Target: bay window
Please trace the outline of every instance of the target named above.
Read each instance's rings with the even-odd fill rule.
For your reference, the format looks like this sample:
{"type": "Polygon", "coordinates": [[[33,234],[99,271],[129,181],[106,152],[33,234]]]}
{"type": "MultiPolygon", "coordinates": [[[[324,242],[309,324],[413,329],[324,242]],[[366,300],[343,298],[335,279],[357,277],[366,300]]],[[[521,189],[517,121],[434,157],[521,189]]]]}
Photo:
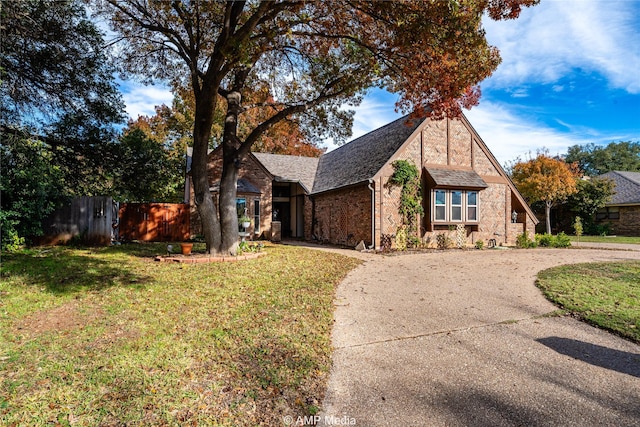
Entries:
{"type": "Polygon", "coordinates": [[[464,190],[454,190],[434,189],[432,192],[432,219],[434,222],[447,223],[474,223],[479,221],[479,206],[478,191],[464,190]]]}

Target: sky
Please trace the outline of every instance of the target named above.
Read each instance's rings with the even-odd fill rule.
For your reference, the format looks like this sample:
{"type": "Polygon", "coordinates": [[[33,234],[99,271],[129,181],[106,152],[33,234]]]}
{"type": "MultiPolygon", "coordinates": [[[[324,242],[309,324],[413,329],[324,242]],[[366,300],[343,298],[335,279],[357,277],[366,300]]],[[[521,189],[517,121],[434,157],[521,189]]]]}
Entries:
{"type": "MultiPolygon", "coordinates": [[[[539,5],[524,10],[516,21],[493,21],[487,18],[483,22],[488,41],[500,50],[502,62],[492,76],[481,83],[482,95],[479,105],[464,113],[502,166],[518,158],[525,160],[542,150],[548,150],[551,155],[566,153],[568,147],[593,143],[601,145],[623,141],[640,141],[640,0],[542,0],[539,5]]],[[[353,132],[355,138],[386,124],[401,115],[394,110],[397,96],[381,90],[372,90],[356,110],[353,132]]],[[[171,104],[172,96],[167,89],[159,86],[143,86],[123,81],[122,88],[129,115],[136,118],[139,114],[154,115],[154,105],[171,104]]],[[[329,151],[336,147],[328,141],[325,145],[329,151]]]]}

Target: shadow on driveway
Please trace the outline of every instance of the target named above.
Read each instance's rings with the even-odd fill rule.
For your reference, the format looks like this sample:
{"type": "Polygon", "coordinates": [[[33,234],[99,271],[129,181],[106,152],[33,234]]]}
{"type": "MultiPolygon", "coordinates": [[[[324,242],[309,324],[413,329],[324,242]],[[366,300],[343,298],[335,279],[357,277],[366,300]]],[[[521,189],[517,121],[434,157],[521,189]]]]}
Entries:
{"type": "Polygon", "coordinates": [[[626,374],[640,378],[640,354],[621,351],[577,340],[553,336],[535,340],[559,353],[596,366],[626,374]]]}

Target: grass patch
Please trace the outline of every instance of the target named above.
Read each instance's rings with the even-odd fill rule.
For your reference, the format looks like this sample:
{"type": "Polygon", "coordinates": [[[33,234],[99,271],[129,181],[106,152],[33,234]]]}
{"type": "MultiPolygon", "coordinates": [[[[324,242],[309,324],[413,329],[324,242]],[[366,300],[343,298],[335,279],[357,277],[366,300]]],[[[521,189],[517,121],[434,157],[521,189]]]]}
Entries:
{"type": "Polygon", "coordinates": [[[580,242],[601,243],[609,243],[632,244],[640,244],[640,237],[614,236],[586,236],[584,235],[579,238],[575,236],[569,236],[572,241],[580,242]]]}
{"type": "Polygon", "coordinates": [[[0,286],[0,425],[140,426],[145,425],[280,425],[283,415],[308,415],[316,411],[323,397],[331,361],[330,337],[335,286],[359,261],[339,255],[294,247],[266,246],[267,256],[243,262],[200,264],[155,263],[148,257],[166,252],[166,244],[144,244],[95,249],[56,248],[3,255],[0,286]]]}
{"type": "Polygon", "coordinates": [[[623,262],[590,263],[561,266],[539,272],[537,284],[547,298],[567,311],[592,324],[620,335],[633,341],[640,343],[640,280],[640,261],[627,261],[623,262]]]}

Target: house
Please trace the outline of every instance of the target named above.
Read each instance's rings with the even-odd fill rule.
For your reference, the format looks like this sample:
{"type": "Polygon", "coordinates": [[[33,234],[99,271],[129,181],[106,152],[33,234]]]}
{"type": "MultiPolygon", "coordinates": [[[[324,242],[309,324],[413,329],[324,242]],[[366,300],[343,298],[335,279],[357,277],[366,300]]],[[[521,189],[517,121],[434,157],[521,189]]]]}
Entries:
{"type": "Polygon", "coordinates": [[[599,176],[604,178],[608,178],[614,181],[615,185],[614,189],[615,193],[609,203],[596,214],[596,222],[601,224],[606,223],[610,223],[613,232],[620,235],[631,236],[640,236],[640,172],[612,171],[599,176]]]}
{"type": "MultiPolygon", "coordinates": [[[[239,214],[246,212],[255,219],[250,230],[254,235],[277,240],[291,237],[352,246],[363,240],[367,246],[381,247],[382,240],[395,236],[402,221],[398,211],[401,188],[387,184],[393,172],[392,163],[397,160],[412,161],[421,171],[424,210],[425,214],[420,220],[420,237],[426,242],[435,242],[438,234],[451,234],[459,224],[463,225],[467,245],[479,240],[501,244],[514,244],[517,236],[524,232],[533,234],[538,220],[493,155],[465,117],[439,120],[410,118],[405,116],[317,158],[251,153],[243,160],[239,170],[237,205],[239,214]]],[[[209,173],[212,195],[216,195],[221,171],[221,149],[216,149],[209,154],[209,173]]],[[[197,234],[199,223],[196,211],[192,204],[192,232],[197,234]]]]}

